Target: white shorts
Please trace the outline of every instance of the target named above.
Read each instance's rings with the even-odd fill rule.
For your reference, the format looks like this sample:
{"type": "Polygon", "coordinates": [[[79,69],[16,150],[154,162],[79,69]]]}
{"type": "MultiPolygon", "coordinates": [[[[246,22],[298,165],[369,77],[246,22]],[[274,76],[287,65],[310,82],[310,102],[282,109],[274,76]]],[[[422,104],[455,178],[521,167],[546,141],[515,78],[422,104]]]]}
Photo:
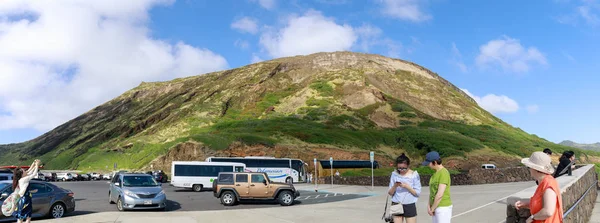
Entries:
{"type": "Polygon", "coordinates": [[[433,223],[451,223],[452,213],[452,206],[447,206],[449,207],[437,207],[435,211],[434,210],[433,223]]]}

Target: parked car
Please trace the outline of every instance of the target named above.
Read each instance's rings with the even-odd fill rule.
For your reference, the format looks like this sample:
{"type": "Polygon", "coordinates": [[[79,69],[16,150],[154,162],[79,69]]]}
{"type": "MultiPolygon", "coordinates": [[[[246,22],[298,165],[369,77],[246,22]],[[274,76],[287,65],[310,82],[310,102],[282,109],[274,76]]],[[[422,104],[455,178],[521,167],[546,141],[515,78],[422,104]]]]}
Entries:
{"type": "MultiPolygon", "coordinates": [[[[35,218],[43,217],[60,218],[66,214],[75,211],[75,201],[74,194],[72,191],[62,188],[50,183],[37,180],[30,181],[29,190],[32,195],[33,209],[32,217],[35,218]]],[[[0,202],[2,202],[13,192],[12,187],[12,181],[8,180],[6,181],[0,181],[0,202]]],[[[7,217],[0,214],[0,221],[9,220],[17,220],[12,217],[7,217]]]]}
{"type": "Polygon", "coordinates": [[[39,172],[38,171],[38,176],[33,178],[38,179],[42,181],[46,181],[45,175],[43,173],[39,172]]]}
{"type": "Polygon", "coordinates": [[[43,172],[44,175],[47,182],[54,181],[56,181],[56,173],[47,172],[43,172]]]}
{"type": "Polygon", "coordinates": [[[91,175],[90,175],[92,180],[94,180],[94,181],[103,179],[103,176],[101,174],[97,173],[91,173],[91,175]]]}
{"type": "Polygon", "coordinates": [[[299,192],[292,184],[271,182],[267,174],[263,173],[229,172],[220,172],[217,179],[213,181],[213,192],[215,197],[220,199],[222,204],[226,206],[230,206],[234,205],[241,200],[276,200],[283,206],[288,206],[293,204],[295,199],[300,196],[299,192]]]}
{"type": "Polygon", "coordinates": [[[3,180],[12,180],[13,174],[11,173],[0,173],[0,181],[3,180]]]}
{"type": "Polygon", "coordinates": [[[112,180],[112,176],[114,176],[110,173],[106,174],[103,175],[103,180],[112,180]]]}
{"type": "Polygon", "coordinates": [[[91,180],[91,176],[88,174],[80,174],[81,180],[84,181],[89,181],[91,180]]]}
{"type": "Polygon", "coordinates": [[[117,208],[119,211],[143,209],[153,209],[166,210],[166,195],[160,184],[152,176],[145,174],[123,173],[117,173],[110,182],[108,198],[110,204],[116,203],[117,208]]]}
{"type": "Polygon", "coordinates": [[[73,175],[70,173],[58,173],[57,176],[57,181],[73,181],[74,179],[73,175]]]}
{"type": "Polygon", "coordinates": [[[153,171],[151,175],[153,175],[155,180],[162,183],[166,183],[168,180],[168,176],[161,170],[157,171],[153,171]]]}

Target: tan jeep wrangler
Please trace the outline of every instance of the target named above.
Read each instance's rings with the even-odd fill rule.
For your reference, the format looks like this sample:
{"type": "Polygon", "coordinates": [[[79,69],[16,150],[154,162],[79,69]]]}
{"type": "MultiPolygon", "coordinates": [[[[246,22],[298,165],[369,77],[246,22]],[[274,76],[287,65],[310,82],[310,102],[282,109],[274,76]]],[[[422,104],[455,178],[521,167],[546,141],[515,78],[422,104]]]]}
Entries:
{"type": "Polygon", "coordinates": [[[288,206],[293,204],[295,199],[300,195],[293,185],[282,183],[275,183],[270,181],[266,173],[228,172],[221,172],[216,180],[213,181],[213,192],[215,197],[220,199],[222,204],[226,206],[230,206],[234,205],[241,200],[250,200],[254,199],[267,200],[276,200],[283,206],[288,206]]]}

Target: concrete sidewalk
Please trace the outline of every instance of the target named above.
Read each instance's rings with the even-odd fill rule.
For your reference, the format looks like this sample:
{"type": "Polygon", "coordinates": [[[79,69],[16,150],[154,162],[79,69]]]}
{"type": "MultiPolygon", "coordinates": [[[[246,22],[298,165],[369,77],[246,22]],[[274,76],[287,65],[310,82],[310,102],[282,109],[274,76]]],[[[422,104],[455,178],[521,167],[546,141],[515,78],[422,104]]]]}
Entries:
{"type": "MultiPolygon", "coordinates": [[[[363,222],[385,222],[381,219],[386,197],[386,187],[376,187],[371,191],[371,187],[339,185],[320,185],[318,190],[335,193],[358,194],[370,195],[369,197],[328,203],[309,205],[299,205],[287,207],[280,207],[215,211],[171,212],[113,212],[93,213],[67,217],[57,220],[46,220],[38,222],[55,222],[59,223],[76,222],[110,222],[133,223],[175,222],[180,223],[211,222],[263,222],[267,223],[296,222],[323,222],[332,223],[363,222]]],[[[470,186],[452,186],[451,192],[454,205],[453,222],[499,223],[505,219],[506,205],[503,201],[504,197],[531,186],[533,182],[497,184],[470,186]]],[[[429,191],[429,187],[423,187],[420,200],[417,205],[418,209],[418,222],[431,222],[431,217],[426,214],[426,208],[429,191]]],[[[297,188],[301,190],[315,190],[313,185],[298,185],[297,188]]]]}
{"type": "Polygon", "coordinates": [[[591,218],[589,222],[590,223],[600,223],[600,196],[597,196],[596,203],[595,203],[591,218]]]}

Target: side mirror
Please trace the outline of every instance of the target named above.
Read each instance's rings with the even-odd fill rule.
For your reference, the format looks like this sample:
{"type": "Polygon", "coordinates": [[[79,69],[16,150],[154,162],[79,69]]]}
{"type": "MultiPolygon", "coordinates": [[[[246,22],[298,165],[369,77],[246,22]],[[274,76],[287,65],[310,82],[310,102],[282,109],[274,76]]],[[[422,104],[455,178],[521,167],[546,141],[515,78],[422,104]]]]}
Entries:
{"type": "Polygon", "coordinates": [[[4,199],[8,197],[10,195],[7,193],[3,193],[0,195],[0,199],[4,199]]]}
{"type": "Polygon", "coordinates": [[[263,184],[266,185],[267,185],[267,183],[266,178],[264,181],[263,179],[263,184]]]}
{"type": "Polygon", "coordinates": [[[162,186],[162,183],[160,182],[159,181],[158,186],[162,186]]]}
{"type": "Polygon", "coordinates": [[[120,187],[120,183],[118,182],[117,181],[114,185],[118,187],[120,187]]]}

